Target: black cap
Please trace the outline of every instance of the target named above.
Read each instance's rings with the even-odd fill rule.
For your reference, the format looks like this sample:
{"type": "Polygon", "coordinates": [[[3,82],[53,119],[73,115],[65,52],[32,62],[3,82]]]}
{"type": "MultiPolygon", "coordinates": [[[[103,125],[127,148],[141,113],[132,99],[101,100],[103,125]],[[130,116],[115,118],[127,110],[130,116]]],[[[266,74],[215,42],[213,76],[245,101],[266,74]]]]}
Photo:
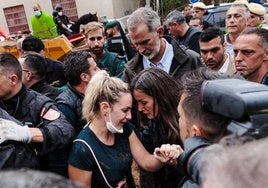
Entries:
{"type": "Polygon", "coordinates": [[[42,50],[44,50],[44,45],[42,41],[38,38],[31,36],[29,36],[25,38],[22,43],[22,49],[25,51],[33,51],[38,53],[42,50]]]}
{"type": "Polygon", "coordinates": [[[63,9],[61,5],[59,4],[58,3],[55,7],[55,10],[58,11],[62,10],[63,9]]]}

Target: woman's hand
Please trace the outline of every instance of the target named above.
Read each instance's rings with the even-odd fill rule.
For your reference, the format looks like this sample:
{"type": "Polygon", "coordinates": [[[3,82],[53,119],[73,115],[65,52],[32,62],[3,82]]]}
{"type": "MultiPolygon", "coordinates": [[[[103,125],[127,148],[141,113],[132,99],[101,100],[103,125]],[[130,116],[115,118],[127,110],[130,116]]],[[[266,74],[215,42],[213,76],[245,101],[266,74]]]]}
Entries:
{"type": "Polygon", "coordinates": [[[180,145],[176,145],[174,144],[172,145],[168,144],[164,144],[159,148],[155,148],[154,153],[155,158],[159,160],[163,163],[171,165],[177,165],[177,159],[183,151],[183,150],[180,145]]]}

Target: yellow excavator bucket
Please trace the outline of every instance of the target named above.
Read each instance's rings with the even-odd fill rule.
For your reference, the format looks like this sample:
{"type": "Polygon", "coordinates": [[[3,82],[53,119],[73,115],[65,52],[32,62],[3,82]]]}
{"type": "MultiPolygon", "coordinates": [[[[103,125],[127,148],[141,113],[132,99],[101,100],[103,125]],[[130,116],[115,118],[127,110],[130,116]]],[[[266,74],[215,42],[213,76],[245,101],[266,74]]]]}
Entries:
{"type": "Polygon", "coordinates": [[[45,56],[50,58],[52,59],[59,60],[63,60],[66,54],[71,51],[74,46],[72,44],[64,35],[62,35],[52,39],[48,39],[42,40],[45,46],[45,56]]]}
{"type": "Polygon", "coordinates": [[[16,57],[18,58],[19,57],[19,53],[16,46],[16,41],[9,41],[5,40],[7,41],[0,41],[0,52],[6,52],[10,53],[16,57]]]}

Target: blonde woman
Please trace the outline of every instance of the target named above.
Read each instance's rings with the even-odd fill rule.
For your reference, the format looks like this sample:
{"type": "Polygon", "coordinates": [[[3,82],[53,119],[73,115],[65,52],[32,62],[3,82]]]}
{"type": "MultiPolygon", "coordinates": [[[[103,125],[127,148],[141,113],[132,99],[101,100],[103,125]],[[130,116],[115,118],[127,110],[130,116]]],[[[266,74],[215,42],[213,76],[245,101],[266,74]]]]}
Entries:
{"type": "MultiPolygon", "coordinates": [[[[161,162],[147,152],[128,123],[127,123],[131,118],[132,96],[127,84],[115,77],[109,77],[105,71],[100,71],[94,75],[90,82],[86,91],[83,103],[83,115],[86,119],[88,123],[86,127],[81,131],[77,138],[79,140],[74,142],[69,159],[69,175],[70,179],[79,182],[85,187],[116,187],[119,182],[124,179],[124,175],[131,165],[133,158],[138,164],[142,168],[149,171],[154,171],[159,169],[163,166],[161,162]],[[95,160],[93,155],[95,155],[95,160]]],[[[174,153],[174,159],[177,154],[179,153],[174,153]]]]}

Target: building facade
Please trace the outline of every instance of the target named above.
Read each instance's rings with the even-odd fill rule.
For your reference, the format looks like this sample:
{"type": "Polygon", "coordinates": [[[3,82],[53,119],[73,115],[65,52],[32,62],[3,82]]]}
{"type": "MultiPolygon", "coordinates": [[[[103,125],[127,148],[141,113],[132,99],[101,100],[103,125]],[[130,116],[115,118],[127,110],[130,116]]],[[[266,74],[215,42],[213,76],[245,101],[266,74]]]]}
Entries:
{"type": "Polygon", "coordinates": [[[52,14],[53,9],[56,4],[61,4],[63,8],[63,13],[68,16],[70,20],[75,21],[81,16],[88,13],[97,13],[97,16],[102,17],[106,17],[108,19],[120,18],[131,14],[134,10],[138,8],[139,4],[139,0],[86,0],[35,0],[0,0],[0,13],[1,25],[7,33],[11,34],[15,34],[19,31],[31,31],[31,26],[30,19],[34,14],[32,6],[35,3],[39,3],[43,11],[52,14]]]}

